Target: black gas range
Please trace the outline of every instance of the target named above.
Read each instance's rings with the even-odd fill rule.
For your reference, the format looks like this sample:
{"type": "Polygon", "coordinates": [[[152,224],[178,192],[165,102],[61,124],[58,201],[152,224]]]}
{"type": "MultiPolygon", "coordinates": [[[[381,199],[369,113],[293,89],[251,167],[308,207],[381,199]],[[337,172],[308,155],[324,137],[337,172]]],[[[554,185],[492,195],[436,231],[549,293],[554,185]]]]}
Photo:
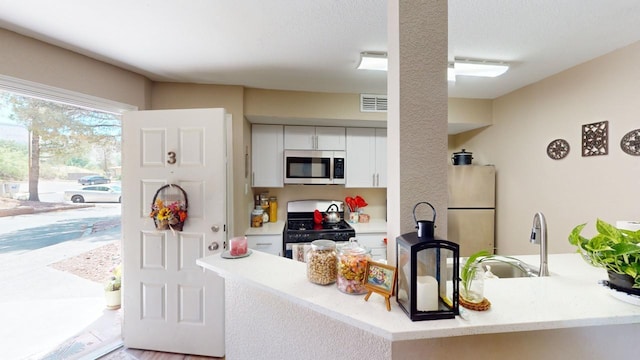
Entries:
{"type": "Polygon", "coordinates": [[[324,239],[333,240],[337,242],[345,242],[355,236],[355,231],[344,219],[344,209],[342,201],[328,200],[300,200],[287,202],[287,219],[283,234],[283,252],[286,257],[304,261],[304,254],[308,249],[312,241],[320,239],[324,239]],[[314,220],[314,210],[319,210],[323,215],[331,204],[337,204],[342,221],[332,224],[324,222],[320,224],[316,224],[314,220]]]}

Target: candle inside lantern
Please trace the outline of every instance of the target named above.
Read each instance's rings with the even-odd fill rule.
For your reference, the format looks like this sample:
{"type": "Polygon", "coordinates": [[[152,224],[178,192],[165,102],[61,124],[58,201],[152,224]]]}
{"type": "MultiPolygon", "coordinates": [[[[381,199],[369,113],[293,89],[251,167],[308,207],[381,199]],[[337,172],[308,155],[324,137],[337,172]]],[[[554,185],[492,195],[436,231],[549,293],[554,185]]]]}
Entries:
{"type": "Polygon", "coordinates": [[[416,303],[418,311],[433,311],[438,310],[439,306],[438,282],[434,277],[430,276],[417,276],[417,299],[416,303]]]}
{"type": "Polygon", "coordinates": [[[248,249],[247,242],[247,238],[245,237],[235,237],[230,240],[230,255],[234,256],[238,256],[246,254],[248,249]]]}

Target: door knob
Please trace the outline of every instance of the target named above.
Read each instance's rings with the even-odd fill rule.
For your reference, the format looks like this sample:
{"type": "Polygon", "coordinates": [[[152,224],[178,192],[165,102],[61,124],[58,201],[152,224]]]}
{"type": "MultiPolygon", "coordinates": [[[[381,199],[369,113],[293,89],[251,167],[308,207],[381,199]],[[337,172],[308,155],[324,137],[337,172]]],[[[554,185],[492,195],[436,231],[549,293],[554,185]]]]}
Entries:
{"type": "Polygon", "coordinates": [[[212,232],[218,232],[220,229],[220,227],[216,225],[215,225],[211,227],[212,232]]]}
{"type": "Polygon", "coordinates": [[[216,242],[211,243],[208,247],[208,248],[210,251],[214,251],[218,249],[219,248],[219,244],[216,242]]]}

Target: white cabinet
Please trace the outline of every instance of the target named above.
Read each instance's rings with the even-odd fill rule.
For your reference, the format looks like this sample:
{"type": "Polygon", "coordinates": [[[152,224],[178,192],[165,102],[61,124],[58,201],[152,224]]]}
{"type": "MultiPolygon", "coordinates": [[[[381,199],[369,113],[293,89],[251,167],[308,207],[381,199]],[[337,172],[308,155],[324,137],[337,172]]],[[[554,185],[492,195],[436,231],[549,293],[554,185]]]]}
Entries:
{"type": "Polygon", "coordinates": [[[282,235],[280,234],[278,235],[246,235],[248,248],[268,253],[279,256],[282,256],[283,247],[282,244],[282,235]]]}
{"type": "Polygon", "coordinates": [[[386,233],[366,233],[362,234],[356,233],[356,237],[359,244],[371,250],[371,255],[373,261],[387,260],[387,248],[384,239],[386,237],[386,233]]]}
{"type": "Polygon", "coordinates": [[[284,171],[284,142],[283,125],[278,125],[252,124],[252,187],[284,187],[283,177],[284,171]]]}
{"type": "Polygon", "coordinates": [[[285,149],[290,150],[345,150],[345,127],[324,127],[302,126],[284,126],[284,133],[285,149]]]}
{"type": "Polygon", "coordinates": [[[378,128],[346,128],[346,171],[345,187],[357,187],[364,188],[379,187],[383,188],[387,186],[387,175],[386,146],[387,130],[378,128]]]}

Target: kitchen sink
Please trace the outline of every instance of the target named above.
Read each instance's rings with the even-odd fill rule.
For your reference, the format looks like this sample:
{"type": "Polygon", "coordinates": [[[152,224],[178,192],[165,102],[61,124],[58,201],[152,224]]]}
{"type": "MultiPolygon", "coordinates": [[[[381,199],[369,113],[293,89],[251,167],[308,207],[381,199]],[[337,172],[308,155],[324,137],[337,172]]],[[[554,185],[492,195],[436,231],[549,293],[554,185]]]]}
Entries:
{"type": "Polygon", "coordinates": [[[533,266],[517,260],[509,259],[503,260],[505,261],[491,259],[484,261],[481,263],[485,271],[490,270],[493,274],[499,278],[510,278],[533,277],[538,277],[538,270],[533,266]]]}

